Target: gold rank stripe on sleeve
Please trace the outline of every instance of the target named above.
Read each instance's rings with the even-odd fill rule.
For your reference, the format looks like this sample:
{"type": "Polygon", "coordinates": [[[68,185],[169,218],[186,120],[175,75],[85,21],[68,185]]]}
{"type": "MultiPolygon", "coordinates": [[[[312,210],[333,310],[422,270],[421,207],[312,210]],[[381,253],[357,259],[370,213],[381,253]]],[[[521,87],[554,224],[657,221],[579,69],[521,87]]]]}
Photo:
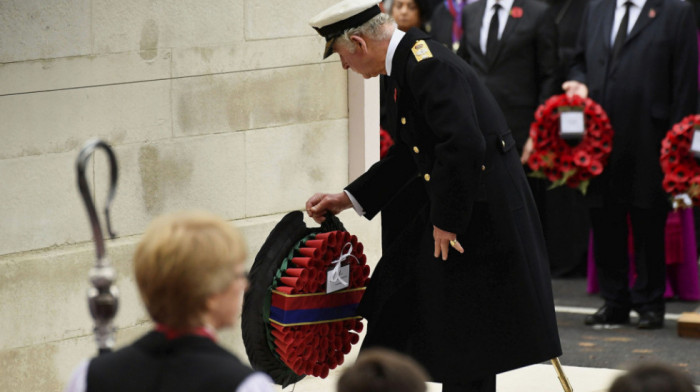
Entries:
{"type": "Polygon", "coordinates": [[[428,58],[432,58],[433,56],[426,43],[424,40],[418,40],[411,49],[415,57],[418,62],[428,58]]]}

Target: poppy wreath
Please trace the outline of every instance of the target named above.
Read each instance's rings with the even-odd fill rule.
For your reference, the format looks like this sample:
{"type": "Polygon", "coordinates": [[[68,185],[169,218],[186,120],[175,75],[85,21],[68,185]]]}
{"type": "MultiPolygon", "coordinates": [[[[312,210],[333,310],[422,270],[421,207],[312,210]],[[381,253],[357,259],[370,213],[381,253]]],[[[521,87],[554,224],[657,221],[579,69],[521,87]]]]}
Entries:
{"type": "Polygon", "coordinates": [[[532,171],[529,176],[547,179],[552,182],[550,189],[563,185],[578,189],[585,195],[590,179],[601,174],[612,150],[613,130],[607,115],[600,105],[590,99],[563,94],[551,97],[543,104],[539,106],[535,113],[535,121],[531,124],[530,133],[533,143],[533,151],[528,160],[528,164],[532,171]],[[582,140],[574,147],[562,139],[560,132],[560,112],[565,109],[578,108],[583,109],[585,128],[582,140]]]}
{"type": "Polygon", "coordinates": [[[700,167],[691,150],[692,141],[695,129],[700,128],[700,115],[689,115],[671,128],[667,133],[661,144],[660,164],[664,175],[662,185],[665,191],[673,196],[675,202],[684,200],[683,195],[688,195],[692,201],[692,205],[700,206],[700,167]]]}
{"type": "Polygon", "coordinates": [[[362,242],[346,231],[336,216],[328,214],[321,228],[307,229],[300,211],[295,211],[284,217],[271,233],[258,254],[250,273],[251,287],[245,296],[242,323],[244,343],[252,366],[270,375],[276,383],[285,387],[300,380],[307,375],[326,378],[330,370],[344,363],[344,357],[359,340],[359,334],[363,329],[363,323],[356,311],[369,279],[370,268],[366,263],[362,242]],[[328,282],[339,284],[345,288],[329,293],[325,292],[328,282]]]}

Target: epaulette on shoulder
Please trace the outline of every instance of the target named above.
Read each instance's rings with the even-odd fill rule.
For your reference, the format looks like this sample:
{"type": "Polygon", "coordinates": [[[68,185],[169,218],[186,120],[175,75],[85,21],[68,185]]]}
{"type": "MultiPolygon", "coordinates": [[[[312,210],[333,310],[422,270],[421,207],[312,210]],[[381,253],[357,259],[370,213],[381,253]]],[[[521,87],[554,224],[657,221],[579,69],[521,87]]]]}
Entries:
{"type": "Polygon", "coordinates": [[[432,58],[433,56],[427,44],[424,40],[419,40],[412,46],[412,51],[414,56],[418,62],[428,58],[432,58]]]}

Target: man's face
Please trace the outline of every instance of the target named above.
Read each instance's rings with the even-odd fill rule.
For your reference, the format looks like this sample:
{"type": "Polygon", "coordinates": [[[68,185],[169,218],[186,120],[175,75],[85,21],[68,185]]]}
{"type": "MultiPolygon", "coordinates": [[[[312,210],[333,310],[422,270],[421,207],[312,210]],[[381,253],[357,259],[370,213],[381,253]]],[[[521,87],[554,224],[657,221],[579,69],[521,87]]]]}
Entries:
{"type": "Polygon", "coordinates": [[[379,75],[385,72],[385,67],[384,60],[378,56],[378,52],[370,50],[363,41],[353,40],[353,44],[355,44],[355,51],[351,52],[345,45],[335,44],[334,50],[340,57],[342,65],[344,69],[350,69],[368,79],[379,75]]]}

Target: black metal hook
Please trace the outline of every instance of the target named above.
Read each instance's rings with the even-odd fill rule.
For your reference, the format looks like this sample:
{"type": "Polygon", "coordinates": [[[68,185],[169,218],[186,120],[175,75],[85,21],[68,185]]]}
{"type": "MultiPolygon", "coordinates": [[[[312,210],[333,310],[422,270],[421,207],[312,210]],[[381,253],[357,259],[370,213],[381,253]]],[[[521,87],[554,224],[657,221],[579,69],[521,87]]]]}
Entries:
{"type": "Polygon", "coordinates": [[[116,234],[112,231],[109,212],[110,207],[115,195],[118,175],[118,171],[116,157],[111,147],[104,141],[97,139],[91,139],[85,143],[79,154],[76,164],[79,189],[87,210],[93,233],[93,237],[96,247],[96,252],[98,260],[102,260],[105,254],[104,238],[95,206],[85,175],[85,169],[89,160],[93,153],[98,148],[103,148],[108,155],[111,167],[111,177],[110,188],[104,210],[106,220],[107,230],[111,238],[115,238],[116,234]]]}

